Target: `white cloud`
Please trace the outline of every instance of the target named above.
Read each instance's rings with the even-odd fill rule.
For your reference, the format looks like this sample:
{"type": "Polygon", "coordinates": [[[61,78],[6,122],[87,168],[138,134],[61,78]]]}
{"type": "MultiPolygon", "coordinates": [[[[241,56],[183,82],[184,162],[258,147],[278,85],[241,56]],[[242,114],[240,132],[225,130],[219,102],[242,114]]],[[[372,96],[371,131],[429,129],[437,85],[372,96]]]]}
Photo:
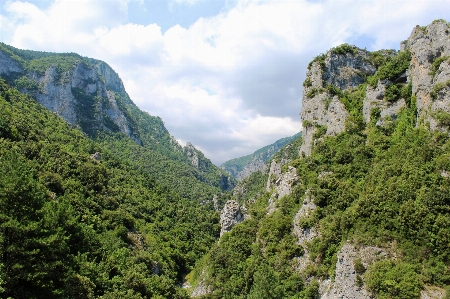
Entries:
{"type": "MultiPolygon", "coordinates": [[[[190,141],[215,162],[221,163],[228,159],[247,154],[279,138],[294,134],[301,129],[299,116],[302,88],[308,62],[315,56],[340,43],[367,40],[362,46],[369,49],[397,48],[400,41],[406,39],[416,24],[426,25],[436,18],[444,18],[450,16],[450,7],[447,0],[424,1],[368,1],[346,0],[311,1],[275,0],[260,1],[242,0],[232,1],[233,6],[213,17],[199,19],[187,29],[177,25],[162,33],[158,24],[139,25],[125,22],[132,19],[127,10],[128,0],[86,0],[72,1],[57,0],[44,10],[26,2],[8,1],[0,14],[0,36],[2,41],[17,47],[39,50],[74,52],[106,61],[119,73],[131,97],[143,110],[162,117],[171,133],[180,140],[190,141]]],[[[201,5],[200,0],[170,0],[169,4],[201,5]]]]}

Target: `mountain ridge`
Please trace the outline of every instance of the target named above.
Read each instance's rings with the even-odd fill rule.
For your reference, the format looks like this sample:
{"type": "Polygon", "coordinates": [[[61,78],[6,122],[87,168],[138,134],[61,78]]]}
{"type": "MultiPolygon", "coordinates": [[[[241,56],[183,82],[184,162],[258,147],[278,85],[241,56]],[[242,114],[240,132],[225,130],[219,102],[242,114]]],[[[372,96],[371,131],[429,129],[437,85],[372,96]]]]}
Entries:
{"type": "MultiPolygon", "coordinates": [[[[183,147],[169,133],[160,117],[151,115],[140,110],[130,99],[118,74],[108,65],[104,62],[96,59],[83,57],[74,53],[64,53],[60,54],[17,49],[2,43],[0,47],[0,74],[8,83],[34,98],[48,109],[61,116],[71,125],[79,128],[89,136],[98,139],[111,140],[123,133],[141,146],[152,152],[152,159],[159,160],[159,164],[147,162],[146,168],[153,173],[158,174],[163,183],[169,185],[180,186],[179,180],[173,176],[173,172],[190,173],[188,179],[183,178],[183,194],[189,194],[193,180],[198,187],[193,189],[198,189],[203,184],[214,187],[206,194],[197,193],[189,195],[192,199],[201,197],[200,201],[208,198],[212,199],[213,195],[231,189],[235,183],[228,174],[217,167],[190,143],[183,147]]],[[[114,146],[109,147],[104,143],[110,150],[115,151],[114,146]]],[[[143,160],[137,155],[133,160],[143,160]]],[[[125,152],[132,155],[130,151],[125,152]]],[[[121,153],[116,152],[120,157],[121,153]]]]}
{"type": "Polygon", "coordinates": [[[272,156],[276,154],[282,147],[290,142],[295,139],[299,138],[302,133],[300,132],[292,136],[282,138],[269,145],[263,147],[257,150],[252,154],[237,158],[232,159],[225,162],[220,166],[223,169],[239,181],[240,181],[249,176],[254,172],[261,170],[265,170],[266,166],[266,162],[268,162],[272,156]]]}

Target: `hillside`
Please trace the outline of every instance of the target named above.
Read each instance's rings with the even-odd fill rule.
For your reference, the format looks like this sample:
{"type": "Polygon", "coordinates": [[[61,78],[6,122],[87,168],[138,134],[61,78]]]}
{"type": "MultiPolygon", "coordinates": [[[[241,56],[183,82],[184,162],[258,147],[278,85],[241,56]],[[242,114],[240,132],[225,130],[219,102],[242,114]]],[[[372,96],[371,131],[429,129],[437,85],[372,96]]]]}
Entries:
{"type": "Polygon", "coordinates": [[[221,212],[221,237],[188,277],[191,297],[203,298],[450,298],[450,121],[450,24],[443,20],[438,20],[427,26],[414,28],[409,38],[401,43],[401,51],[383,50],[372,52],[344,44],[316,57],[308,66],[304,89],[301,115],[304,127],[302,144],[289,144],[270,161],[270,170],[256,172],[240,182],[221,212]]]}
{"type": "Polygon", "coordinates": [[[301,132],[292,136],[283,138],[278,140],[272,144],[266,146],[256,151],[252,154],[243,157],[235,158],[225,162],[220,167],[227,172],[232,176],[239,181],[251,175],[253,172],[266,169],[266,164],[273,156],[276,153],[285,145],[298,138],[301,136],[301,132]]]}
{"type": "Polygon", "coordinates": [[[117,73],[104,62],[72,53],[51,53],[17,49],[0,43],[0,77],[5,79],[7,83],[35,99],[45,107],[66,120],[72,127],[81,129],[88,136],[94,139],[117,156],[128,159],[135,167],[149,173],[162,184],[173,188],[183,197],[199,201],[212,200],[213,196],[234,187],[234,180],[225,172],[217,167],[190,143],[183,147],[169,134],[161,118],[142,111],[131,101],[117,73]]]}
{"type": "Polygon", "coordinates": [[[213,210],[212,203],[202,206],[195,201],[184,198],[172,190],[160,184],[144,169],[136,168],[132,160],[119,157],[104,147],[102,142],[94,141],[31,98],[10,87],[0,78],[0,297],[6,298],[190,298],[178,285],[184,276],[215,241],[219,233],[218,216],[213,210]]]}

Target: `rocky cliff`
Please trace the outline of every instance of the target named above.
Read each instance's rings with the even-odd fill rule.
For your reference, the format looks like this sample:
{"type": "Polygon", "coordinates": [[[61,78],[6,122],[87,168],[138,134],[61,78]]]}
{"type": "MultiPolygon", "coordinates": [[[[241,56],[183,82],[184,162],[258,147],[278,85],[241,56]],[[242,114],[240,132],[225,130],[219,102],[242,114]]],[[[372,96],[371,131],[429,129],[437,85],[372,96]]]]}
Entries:
{"type": "MultiPolygon", "coordinates": [[[[180,179],[174,179],[175,173],[186,173],[183,184],[185,190],[179,192],[198,199],[201,188],[192,186],[192,179],[198,181],[194,184],[206,184],[218,187],[220,191],[231,189],[236,182],[225,172],[217,167],[189,142],[184,148],[178,142],[167,130],[162,119],[157,116],[152,116],[140,110],[130,99],[118,74],[105,62],[71,53],[60,54],[17,49],[13,47],[0,43],[0,76],[20,91],[27,94],[45,107],[61,117],[74,127],[81,129],[88,136],[101,139],[105,136],[114,136],[118,138],[129,137],[142,148],[131,152],[146,151],[147,155],[141,152],[135,157],[136,161],[146,156],[158,160],[159,166],[156,162],[146,167],[139,163],[138,167],[145,167],[166,184],[178,187],[180,179]]],[[[111,151],[119,151],[116,145],[112,145],[111,151]]],[[[200,197],[211,197],[203,192],[200,197]]]]}
{"type": "Polygon", "coordinates": [[[316,57],[309,65],[305,82],[301,115],[304,128],[302,145],[291,143],[275,154],[265,170],[253,173],[238,184],[222,212],[222,228],[228,232],[209,253],[201,287],[208,290],[209,296],[221,298],[263,298],[308,298],[445,298],[450,280],[448,239],[450,218],[448,214],[450,185],[449,181],[450,79],[450,24],[441,19],[425,27],[416,26],[409,38],[401,43],[401,51],[385,50],[371,52],[344,44],[316,57]],[[244,205],[249,216],[244,217],[241,209],[244,205]]]}
{"type": "Polygon", "coordinates": [[[345,97],[358,89],[362,89],[362,112],[365,123],[371,122],[371,114],[377,118],[376,125],[384,125],[388,122],[396,119],[398,112],[403,108],[411,104],[417,106],[417,120],[428,125],[433,130],[448,131],[449,108],[450,44],[449,24],[443,20],[438,20],[425,27],[416,26],[408,39],[401,43],[401,52],[386,50],[371,52],[347,45],[343,45],[315,58],[308,67],[307,77],[304,83],[301,117],[303,124],[303,134],[304,142],[299,152],[309,156],[314,145],[323,136],[335,135],[344,131],[350,115],[354,116],[361,111],[351,111],[351,103],[345,102],[345,97]],[[411,101],[403,95],[409,84],[412,89],[411,101]],[[383,59],[389,62],[379,69],[379,64],[383,59]]]}

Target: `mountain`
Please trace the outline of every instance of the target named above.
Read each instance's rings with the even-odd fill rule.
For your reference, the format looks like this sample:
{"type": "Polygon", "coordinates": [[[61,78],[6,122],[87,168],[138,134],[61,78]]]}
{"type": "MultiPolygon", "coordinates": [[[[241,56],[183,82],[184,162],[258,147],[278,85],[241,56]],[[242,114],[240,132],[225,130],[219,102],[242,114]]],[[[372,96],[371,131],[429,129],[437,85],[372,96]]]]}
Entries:
{"type": "Polygon", "coordinates": [[[162,184],[174,188],[184,197],[201,201],[212,200],[213,196],[231,189],[235,183],[233,178],[216,166],[190,143],[183,147],[170,135],[161,118],[142,111],[131,101],[117,73],[104,62],[95,59],[83,57],[74,53],[51,53],[17,49],[0,43],[0,75],[7,83],[33,98],[45,107],[66,120],[72,127],[81,129],[86,135],[101,143],[104,148],[109,150],[119,157],[126,157],[134,166],[152,174],[162,184]]]}
{"type": "MultiPolygon", "coordinates": [[[[219,236],[219,218],[211,203],[200,205],[198,201],[181,197],[175,190],[159,183],[154,176],[143,168],[137,168],[131,159],[119,157],[104,147],[104,141],[99,142],[90,138],[44,107],[30,96],[21,93],[0,79],[0,298],[189,298],[186,292],[178,286],[184,275],[191,270],[198,259],[206,252],[219,236]]],[[[125,139],[122,145],[123,149],[128,144],[125,139]]]]}
{"type": "Polygon", "coordinates": [[[139,110],[129,98],[119,77],[106,63],[72,53],[57,54],[18,49],[0,43],[0,298],[188,298],[188,293],[179,286],[184,277],[218,238],[220,232],[219,217],[216,206],[226,200],[235,180],[208,159],[190,143],[183,147],[170,135],[161,119],[139,110]]]}
{"type": "Polygon", "coordinates": [[[290,137],[286,137],[278,140],[272,144],[266,146],[256,151],[252,154],[243,157],[235,158],[225,162],[220,167],[227,172],[232,176],[239,181],[247,177],[252,173],[259,170],[266,170],[266,164],[280,148],[301,136],[301,132],[290,137]]]}
{"type": "Polygon", "coordinates": [[[295,141],[282,149],[270,160],[270,169],[253,173],[238,183],[230,200],[226,202],[220,216],[221,237],[187,277],[191,296],[201,298],[447,298],[450,293],[450,38],[450,23],[437,19],[431,25],[415,27],[407,40],[401,42],[401,51],[383,50],[371,52],[346,44],[331,49],[315,58],[308,66],[302,101],[303,140],[299,150],[295,141]]]}

